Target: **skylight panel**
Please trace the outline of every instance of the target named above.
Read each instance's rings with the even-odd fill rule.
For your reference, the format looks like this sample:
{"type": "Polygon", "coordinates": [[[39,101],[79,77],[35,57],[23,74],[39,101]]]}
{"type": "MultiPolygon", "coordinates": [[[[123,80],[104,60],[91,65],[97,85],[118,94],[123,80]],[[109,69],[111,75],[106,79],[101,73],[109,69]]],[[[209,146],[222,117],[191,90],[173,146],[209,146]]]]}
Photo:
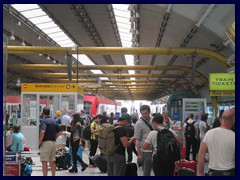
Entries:
{"type": "Polygon", "coordinates": [[[49,28],[58,27],[54,22],[47,22],[49,23],[44,23],[36,25],[36,26],[42,30],[45,29],[49,28]]]}
{"type": "MultiPolygon", "coordinates": [[[[21,13],[24,16],[47,35],[54,41],[62,47],[71,47],[75,46],[75,44],[59,27],[37,4],[12,4],[11,6],[21,13]]],[[[85,55],[79,55],[78,61],[84,65],[96,65],[85,55]]],[[[92,73],[102,74],[104,73],[100,70],[91,70],[92,73]]],[[[77,59],[77,55],[71,55],[76,59],[77,59]]]]}
{"type": "Polygon", "coordinates": [[[75,44],[72,42],[70,43],[63,44],[60,46],[65,47],[73,47],[75,44]]]}
{"type": "MultiPolygon", "coordinates": [[[[128,4],[112,4],[115,16],[115,17],[117,24],[120,37],[122,44],[123,47],[131,47],[132,43],[131,41],[132,39],[132,34],[129,32],[131,27],[131,23],[129,22],[130,16],[130,11],[128,11],[128,4]]],[[[131,55],[125,55],[126,64],[129,65],[134,65],[133,56],[131,55]]],[[[127,71],[130,73],[132,73],[132,71],[127,71]]]]}
{"type": "MultiPolygon", "coordinates": [[[[59,32],[63,31],[58,27],[55,27],[53,28],[44,29],[44,32],[47,34],[59,32]]],[[[66,37],[68,38],[67,35],[66,37]]]]}
{"type": "Polygon", "coordinates": [[[130,65],[134,65],[133,56],[131,55],[125,55],[126,61],[127,64],[130,65]]]}
{"type": "Polygon", "coordinates": [[[49,22],[53,21],[46,15],[44,16],[31,18],[29,19],[32,23],[37,24],[49,22]]]}
{"type": "Polygon", "coordinates": [[[129,29],[123,28],[119,28],[118,30],[122,32],[120,33],[128,33],[129,31],[129,29]]]}
{"type": "Polygon", "coordinates": [[[20,12],[28,10],[40,8],[39,7],[37,4],[13,4],[12,7],[13,7],[18,11],[20,12]]]}
{"type": "Polygon", "coordinates": [[[55,41],[60,45],[67,44],[72,42],[69,38],[68,40],[60,41],[55,41]]]}
{"type": "Polygon", "coordinates": [[[92,73],[97,74],[102,74],[104,73],[100,70],[90,70],[92,73]]]}
{"type": "Polygon", "coordinates": [[[35,10],[31,10],[23,12],[22,13],[25,17],[30,18],[43,16],[46,14],[40,9],[33,9],[35,10]]]}
{"type": "MultiPolygon", "coordinates": [[[[57,32],[59,33],[48,34],[50,37],[54,39],[54,38],[64,36],[65,37],[66,36],[64,32],[57,32]]],[[[44,32],[44,31],[43,30],[43,32],[44,32]]]]}
{"type": "Polygon", "coordinates": [[[104,80],[109,80],[109,78],[105,77],[99,77],[99,79],[104,80]]]}
{"type": "Polygon", "coordinates": [[[128,74],[135,74],[135,72],[136,71],[132,70],[127,71],[130,73],[128,74]]]}

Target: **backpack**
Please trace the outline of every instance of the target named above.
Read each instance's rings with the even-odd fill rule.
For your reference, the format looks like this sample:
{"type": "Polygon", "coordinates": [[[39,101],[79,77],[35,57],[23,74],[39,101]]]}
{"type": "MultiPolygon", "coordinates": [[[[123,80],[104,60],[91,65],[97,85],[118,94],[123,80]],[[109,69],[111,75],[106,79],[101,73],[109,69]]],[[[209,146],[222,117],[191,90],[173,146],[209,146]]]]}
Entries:
{"type": "Polygon", "coordinates": [[[134,126],[130,124],[127,126],[127,137],[133,137],[134,135],[134,126]]]}
{"type": "Polygon", "coordinates": [[[116,126],[109,123],[103,123],[101,127],[101,130],[98,138],[98,142],[99,148],[102,154],[107,155],[113,154],[117,149],[119,145],[116,146],[115,139],[114,130],[122,126],[116,126]]]}
{"type": "Polygon", "coordinates": [[[159,130],[157,128],[158,133],[157,134],[157,152],[158,153],[154,154],[153,159],[154,162],[164,162],[168,163],[178,161],[180,158],[180,151],[177,140],[175,138],[173,134],[169,129],[165,129],[159,130]]]}
{"type": "Polygon", "coordinates": [[[22,162],[24,163],[21,163],[21,176],[31,176],[32,170],[32,166],[26,162],[22,162]]]}
{"type": "Polygon", "coordinates": [[[187,126],[186,124],[185,133],[185,137],[189,139],[194,139],[195,137],[195,130],[194,123],[197,121],[195,121],[191,123],[186,122],[187,126]]]}
{"type": "Polygon", "coordinates": [[[61,118],[59,117],[54,117],[54,122],[59,125],[61,125],[61,118]]]}
{"type": "Polygon", "coordinates": [[[80,117],[83,119],[85,127],[86,126],[87,126],[91,124],[91,120],[90,117],[89,117],[86,115],[80,117]]]}
{"type": "MultiPolygon", "coordinates": [[[[91,138],[91,133],[92,135],[91,130],[91,122],[89,125],[84,128],[86,129],[83,129],[83,138],[86,140],[90,140],[91,138]]],[[[95,125],[94,123],[94,127],[95,129],[95,125]]]]}

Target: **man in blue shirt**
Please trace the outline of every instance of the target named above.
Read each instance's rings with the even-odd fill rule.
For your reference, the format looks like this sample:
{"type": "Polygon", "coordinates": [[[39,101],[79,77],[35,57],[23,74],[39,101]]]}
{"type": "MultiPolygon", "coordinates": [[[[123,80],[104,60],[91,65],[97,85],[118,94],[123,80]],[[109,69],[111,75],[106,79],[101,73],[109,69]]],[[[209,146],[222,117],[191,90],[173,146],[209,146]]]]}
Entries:
{"type": "Polygon", "coordinates": [[[57,137],[61,134],[61,130],[59,126],[54,122],[54,119],[49,117],[50,113],[50,109],[47,107],[46,106],[43,110],[43,118],[41,122],[40,129],[39,145],[40,147],[40,159],[42,163],[42,167],[43,175],[46,176],[47,176],[48,172],[48,168],[47,163],[49,162],[50,164],[52,176],[55,176],[56,167],[55,162],[56,149],[55,145],[55,141],[57,137]]]}

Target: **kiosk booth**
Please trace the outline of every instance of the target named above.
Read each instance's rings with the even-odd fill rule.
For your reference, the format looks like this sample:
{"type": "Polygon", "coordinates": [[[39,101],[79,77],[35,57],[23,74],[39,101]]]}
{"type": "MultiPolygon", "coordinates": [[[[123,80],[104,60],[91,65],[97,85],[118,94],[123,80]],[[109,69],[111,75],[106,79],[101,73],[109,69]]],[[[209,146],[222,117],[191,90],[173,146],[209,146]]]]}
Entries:
{"type": "Polygon", "coordinates": [[[40,126],[39,119],[41,118],[42,110],[46,106],[50,108],[50,117],[54,117],[56,116],[55,112],[58,110],[61,110],[63,116],[67,110],[72,110],[72,112],[80,112],[81,109],[83,109],[83,88],[74,83],[75,84],[51,84],[45,83],[47,84],[41,83],[21,83],[21,122],[18,123],[21,125],[21,130],[27,141],[27,145],[32,149],[38,150],[39,138],[39,124],[40,126]]]}

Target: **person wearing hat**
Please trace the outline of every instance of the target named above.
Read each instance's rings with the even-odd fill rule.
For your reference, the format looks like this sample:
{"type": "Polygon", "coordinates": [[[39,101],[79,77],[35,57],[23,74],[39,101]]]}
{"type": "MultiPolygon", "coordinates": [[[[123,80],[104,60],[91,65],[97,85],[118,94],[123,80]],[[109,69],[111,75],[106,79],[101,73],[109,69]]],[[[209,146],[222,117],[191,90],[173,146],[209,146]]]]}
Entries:
{"type": "Polygon", "coordinates": [[[56,113],[56,117],[54,117],[55,124],[56,123],[58,123],[56,124],[61,125],[61,116],[62,114],[60,110],[58,110],[54,113],[56,113]]]}
{"type": "Polygon", "coordinates": [[[118,120],[117,124],[115,125],[120,127],[114,129],[114,133],[116,145],[118,143],[116,151],[113,154],[109,155],[108,156],[107,162],[108,166],[108,176],[125,176],[126,172],[126,167],[125,152],[125,148],[129,147],[135,139],[133,136],[130,140],[128,140],[126,127],[128,126],[129,122],[131,119],[130,115],[126,113],[124,113],[118,120]]]}

